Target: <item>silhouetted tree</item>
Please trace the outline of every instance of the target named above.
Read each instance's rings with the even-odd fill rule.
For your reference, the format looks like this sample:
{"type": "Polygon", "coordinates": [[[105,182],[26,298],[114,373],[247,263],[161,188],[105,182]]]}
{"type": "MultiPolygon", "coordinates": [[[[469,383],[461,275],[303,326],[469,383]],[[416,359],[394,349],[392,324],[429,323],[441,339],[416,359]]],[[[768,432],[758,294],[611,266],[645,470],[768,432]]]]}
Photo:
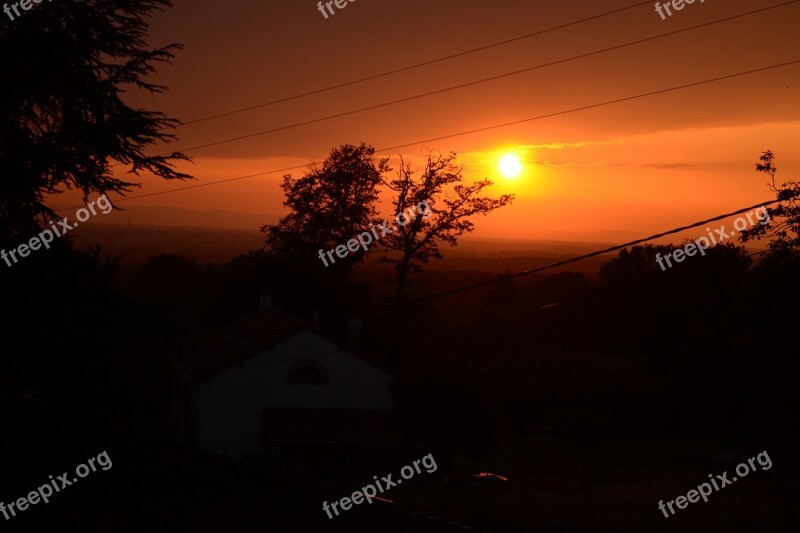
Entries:
{"type": "Polygon", "coordinates": [[[398,218],[398,228],[381,242],[390,250],[397,251],[401,255],[397,259],[389,257],[387,261],[395,263],[397,278],[395,294],[396,302],[399,306],[404,299],[408,274],[421,269],[421,265],[427,263],[431,258],[442,259],[439,244],[443,242],[451,246],[456,246],[461,235],[474,231],[474,223],[469,219],[476,215],[485,215],[512,202],[514,195],[505,194],[496,199],[479,196],[483,189],[492,185],[492,181],[486,179],[467,184],[462,183],[462,169],[455,164],[456,154],[452,152],[446,156],[429,154],[422,174],[418,178],[401,156],[401,166],[395,179],[386,184],[396,195],[393,199],[393,206],[398,218]],[[399,215],[417,209],[424,201],[428,209],[422,209],[411,222],[407,214],[402,220],[399,215]]]}
{"type": "MultiPolygon", "coordinates": [[[[346,144],[334,149],[321,166],[312,168],[303,178],[296,179],[289,175],[284,176],[282,188],[286,197],[284,204],[291,211],[275,225],[264,225],[260,230],[266,234],[267,247],[275,255],[282,258],[294,258],[306,263],[310,260],[324,268],[324,264],[318,255],[343,244],[378,221],[375,203],[378,197],[378,187],[381,182],[381,171],[386,169],[386,158],[375,163],[373,147],[362,143],[358,146],[346,144]]],[[[364,255],[356,251],[343,259],[334,255],[334,264],[326,257],[329,267],[340,272],[347,270],[364,255]]]]}
{"type": "Polygon", "coordinates": [[[737,293],[730,288],[742,286],[751,262],[744,249],[727,242],[707,249],[704,257],[697,256],[664,271],[655,263],[655,253],[665,254],[675,249],[670,245],[654,245],[636,246],[621,251],[618,257],[603,265],[600,275],[601,284],[596,302],[595,318],[587,323],[585,337],[593,340],[592,345],[602,353],[634,358],[653,358],[667,361],[675,350],[681,358],[688,351],[677,348],[680,344],[695,336],[702,340],[706,334],[698,331],[698,324],[711,324],[737,299],[737,293]]]}
{"type": "Polygon", "coordinates": [[[775,185],[775,176],[777,172],[777,168],[774,163],[774,153],[768,150],[761,155],[756,166],[756,171],[765,173],[771,177],[767,185],[776,195],[776,199],[780,202],[774,207],[766,208],[769,218],[762,215],[758,216],[767,220],[768,224],[757,224],[752,227],[741,232],[740,238],[744,243],[751,240],[772,239],[768,246],[768,252],[764,259],[765,263],[783,263],[797,261],[800,257],[800,183],[793,181],[786,182],[779,187],[775,185]]]}
{"type": "Polygon", "coordinates": [[[600,269],[599,276],[606,283],[612,286],[629,286],[633,282],[639,282],[650,278],[661,271],[655,259],[658,254],[665,255],[672,252],[673,248],[667,245],[653,245],[647,244],[642,246],[634,246],[629,249],[625,248],[619,251],[618,257],[603,264],[600,269]]]}
{"type": "Polygon", "coordinates": [[[38,6],[12,22],[0,25],[0,49],[4,50],[3,75],[8,81],[0,85],[0,152],[0,236],[26,235],[36,230],[37,223],[57,217],[45,204],[46,196],[66,188],[82,190],[85,199],[92,191],[124,193],[137,184],[114,177],[124,169],[135,175],[145,170],[165,179],[187,179],[189,175],[175,171],[171,161],[189,158],[178,152],[165,156],[147,156],[144,150],[158,143],[171,141],[175,136],[164,132],[175,127],[177,121],[157,112],[132,108],[123,101],[122,93],[131,86],[154,93],[165,92],[166,87],[148,82],[146,78],[155,72],[158,63],[171,61],[178,44],[152,49],[146,43],[148,25],[144,18],[154,11],[171,6],[170,0],[62,0],[38,6]],[[124,166],[112,171],[114,161],[124,166]]]}

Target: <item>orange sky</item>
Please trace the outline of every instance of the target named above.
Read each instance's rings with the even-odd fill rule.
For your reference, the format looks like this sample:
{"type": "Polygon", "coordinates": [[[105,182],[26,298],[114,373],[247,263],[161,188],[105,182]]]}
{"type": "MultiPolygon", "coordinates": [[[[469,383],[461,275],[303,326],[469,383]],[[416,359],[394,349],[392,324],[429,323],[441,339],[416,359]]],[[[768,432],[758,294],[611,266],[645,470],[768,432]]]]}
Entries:
{"type": "MultiPolygon", "coordinates": [[[[488,177],[496,181],[493,194],[516,192],[516,203],[477,222],[479,237],[552,238],[560,233],[623,230],[643,235],[770,199],[765,176],[754,173],[753,165],[762,150],[775,151],[782,181],[800,178],[800,64],[754,75],[401,149],[405,156],[419,158],[422,149],[459,152],[468,179],[488,177]],[[523,176],[507,181],[497,173],[497,157],[505,150],[517,151],[526,166],[523,176]]],[[[185,46],[171,66],[163,66],[157,80],[172,89],[165,95],[131,94],[131,102],[187,120],[249,106],[444,56],[630,5],[636,1],[553,0],[549,2],[453,0],[358,0],[325,21],[312,0],[238,0],[230,5],[208,0],[175,0],[175,8],[152,19],[152,44],[180,42],[185,46]]],[[[334,145],[363,142],[382,148],[546,114],[789,61],[800,59],[800,3],[583,59],[392,106],[188,153],[196,160],[189,170],[202,183],[322,160],[334,145]]],[[[778,4],[786,0],[709,0],[692,4],[663,22],[654,10],[654,2],[618,14],[452,60],[290,102],[179,128],[180,140],[168,149],[208,143],[376,104],[540,64],[778,4]]],[[[282,214],[281,173],[125,202],[125,206],[154,206],[282,214]]],[[[146,177],[136,196],[182,186],[146,177]]],[[[74,203],[74,196],[62,195],[51,203],[74,203]]]]}

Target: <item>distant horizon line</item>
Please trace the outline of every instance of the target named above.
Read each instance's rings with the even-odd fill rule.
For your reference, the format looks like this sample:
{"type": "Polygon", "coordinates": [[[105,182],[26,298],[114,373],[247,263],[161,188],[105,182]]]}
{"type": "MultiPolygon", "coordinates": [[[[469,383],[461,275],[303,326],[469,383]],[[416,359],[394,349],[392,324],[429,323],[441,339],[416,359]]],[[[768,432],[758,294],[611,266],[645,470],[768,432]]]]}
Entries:
{"type": "MultiPolygon", "coordinates": [[[[573,245],[592,244],[616,245],[622,243],[611,239],[590,240],[592,233],[623,233],[633,235],[638,235],[634,232],[622,230],[605,230],[607,231],[591,232],[561,231],[562,237],[558,238],[554,236],[535,238],[464,236],[460,239],[460,243],[502,243],[523,245],[528,244],[569,244],[573,245]],[[574,240],[566,239],[569,235],[576,236],[574,240]]],[[[132,222],[129,227],[139,229],[159,229],[179,231],[219,231],[257,234],[261,231],[256,228],[233,226],[217,226],[183,225],[171,223],[137,222],[132,222]]],[[[110,228],[121,228],[129,226],[127,222],[107,222],[91,224],[95,227],[110,228]]],[[[75,233],[81,233],[77,228],[75,233]]],[[[86,225],[81,228],[90,227],[86,225]]]]}

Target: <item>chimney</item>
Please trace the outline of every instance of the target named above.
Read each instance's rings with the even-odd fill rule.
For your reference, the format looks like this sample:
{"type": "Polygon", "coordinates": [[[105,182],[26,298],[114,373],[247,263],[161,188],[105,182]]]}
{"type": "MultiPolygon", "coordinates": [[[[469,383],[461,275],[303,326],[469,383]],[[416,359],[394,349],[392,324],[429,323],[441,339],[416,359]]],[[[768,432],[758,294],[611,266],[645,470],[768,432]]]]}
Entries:
{"type": "Polygon", "coordinates": [[[265,284],[261,288],[259,310],[262,311],[272,308],[273,304],[273,291],[271,285],[265,284]]]}
{"type": "Polygon", "coordinates": [[[355,353],[360,352],[361,348],[362,326],[362,319],[358,318],[348,318],[348,346],[349,350],[355,353]]]}

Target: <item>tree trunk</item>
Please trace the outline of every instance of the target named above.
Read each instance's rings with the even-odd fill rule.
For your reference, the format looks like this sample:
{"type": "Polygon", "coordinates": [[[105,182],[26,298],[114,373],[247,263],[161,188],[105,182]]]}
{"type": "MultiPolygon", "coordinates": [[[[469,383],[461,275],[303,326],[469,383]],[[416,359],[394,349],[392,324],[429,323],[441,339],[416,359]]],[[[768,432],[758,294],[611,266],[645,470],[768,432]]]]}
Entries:
{"type": "Polygon", "coordinates": [[[405,296],[407,278],[410,261],[410,257],[404,256],[402,260],[397,267],[397,281],[395,299],[394,324],[395,331],[394,332],[393,367],[397,370],[401,370],[404,366],[403,355],[405,352],[405,344],[404,325],[405,310],[403,303],[405,296]]]}

